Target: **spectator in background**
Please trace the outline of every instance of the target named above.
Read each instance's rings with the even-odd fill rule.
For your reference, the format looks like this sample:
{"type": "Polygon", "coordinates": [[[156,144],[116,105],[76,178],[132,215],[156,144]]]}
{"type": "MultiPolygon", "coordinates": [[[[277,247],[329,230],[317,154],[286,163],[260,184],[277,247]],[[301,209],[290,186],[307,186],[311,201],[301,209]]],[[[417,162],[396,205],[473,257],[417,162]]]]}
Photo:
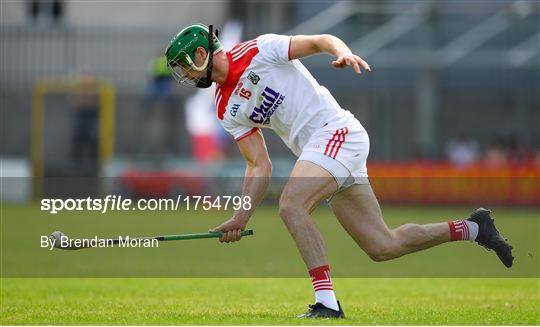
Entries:
{"type": "Polygon", "coordinates": [[[28,12],[31,22],[40,25],[52,25],[61,23],[63,18],[64,12],[64,0],[30,0],[27,4],[27,8],[28,12]]]}
{"type": "Polygon", "coordinates": [[[452,164],[458,167],[464,167],[473,163],[478,159],[479,155],[479,148],[478,144],[474,139],[468,138],[461,132],[457,137],[448,141],[445,147],[445,150],[447,158],[452,164]]]}
{"type": "Polygon", "coordinates": [[[216,115],[213,103],[208,104],[208,99],[212,99],[214,92],[214,88],[200,89],[192,96],[187,99],[185,105],[185,109],[186,125],[190,138],[193,158],[200,163],[210,163],[220,159],[223,155],[221,144],[219,139],[219,135],[221,128],[214,117],[216,115]]]}
{"type": "Polygon", "coordinates": [[[497,167],[504,166],[508,164],[508,152],[503,143],[499,138],[494,138],[488,145],[485,151],[484,158],[484,164],[491,167],[497,167]]]}
{"type": "Polygon", "coordinates": [[[71,149],[71,157],[78,170],[97,173],[98,163],[99,133],[99,114],[98,110],[99,104],[99,96],[97,90],[98,85],[96,79],[92,76],[83,76],[80,80],[79,89],[75,92],[73,100],[74,114],[74,128],[71,149]]]}
{"type": "Polygon", "coordinates": [[[149,81],[146,87],[142,104],[143,108],[142,123],[143,127],[142,131],[141,150],[142,155],[152,154],[154,156],[158,154],[175,154],[178,150],[178,143],[179,136],[177,132],[177,118],[178,111],[174,102],[173,83],[173,79],[167,67],[165,56],[161,55],[152,59],[148,64],[147,72],[149,81]],[[154,129],[155,118],[164,113],[166,117],[162,120],[164,124],[154,129]]]}
{"type": "Polygon", "coordinates": [[[525,142],[521,142],[515,134],[510,137],[508,144],[508,152],[509,160],[512,164],[519,165],[526,165],[531,164],[534,160],[534,153],[532,149],[525,142]]]}
{"type": "Polygon", "coordinates": [[[523,165],[529,165],[533,163],[535,159],[534,151],[526,143],[521,141],[514,133],[513,135],[501,137],[495,137],[486,148],[484,162],[490,166],[503,166],[511,164],[520,166],[523,165]]]}
{"type": "Polygon", "coordinates": [[[148,63],[147,72],[150,80],[145,91],[144,100],[144,104],[150,106],[159,101],[171,101],[173,94],[173,85],[174,85],[172,77],[168,69],[165,56],[161,55],[159,57],[155,57],[148,63]]]}

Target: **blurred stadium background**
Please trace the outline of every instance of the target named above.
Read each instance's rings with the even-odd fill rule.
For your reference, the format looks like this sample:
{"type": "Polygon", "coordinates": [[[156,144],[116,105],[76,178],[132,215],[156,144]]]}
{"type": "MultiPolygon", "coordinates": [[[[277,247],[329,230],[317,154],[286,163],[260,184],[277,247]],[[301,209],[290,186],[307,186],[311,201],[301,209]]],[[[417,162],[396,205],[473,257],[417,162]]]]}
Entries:
{"type": "MultiPolygon", "coordinates": [[[[332,92],[341,105],[355,114],[370,133],[372,143],[369,167],[372,177],[392,177],[396,180],[378,185],[382,201],[426,203],[465,203],[485,199],[488,203],[538,205],[540,197],[540,7],[537,1],[229,1],[13,1],[1,1],[0,40],[1,156],[4,200],[28,200],[33,195],[63,193],[47,187],[47,178],[66,178],[65,195],[84,188],[86,193],[99,193],[101,176],[122,177],[130,181],[150,177],[163,180],[188,176],[223,176],[224,172],[242,177],[243,164],[233,142],[219,129],[211,109],[212,101],[196,90],[177,86],[167,73],[160,58],[171,37],[185,24],[199,22],[216,25],[227,45],[265,33],[296,34],[331,33],[341,38],[372,65],[374,73],[358,77],[351,71],[332,70],[327,56],[314,56],[303,61],[317,79],[332,92]],[[402,177],[442,178],[463,177],[468,180],[449,191],[448,184],[422,182],[413,186],[417,192],[405,189],[410,183],[395,184],[402,177]],[[491,182],[471,188],[470,179],[488,178],[491,182]],[[9,187],[9,177],[25,177],[25,184],[18,180],[16,187],[9,187]],[[70,178],[84,178],[86,183],[69,183],[70,178]]],[[[274,134],[265,132],[276,176],[287,176],[295,158],[274,134]]]]}

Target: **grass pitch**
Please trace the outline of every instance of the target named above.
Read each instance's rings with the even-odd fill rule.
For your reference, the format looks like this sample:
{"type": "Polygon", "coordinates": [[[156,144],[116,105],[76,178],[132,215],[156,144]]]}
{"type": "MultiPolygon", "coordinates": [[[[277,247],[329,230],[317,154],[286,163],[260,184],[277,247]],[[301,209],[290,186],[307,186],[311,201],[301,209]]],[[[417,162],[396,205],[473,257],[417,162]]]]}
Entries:
{"type": "Polygon", "coordinates": [[[336,292],[348,317],[343,320],[301,320],[293,317],[306,309],[313,296],[309,280],[297,278],[195,279],[160,279],[156,278],[102,279],[75,278],[63,279],[2,279],[2,324],[17,325],[119,325],[336,325],[539,325],[539,279],[383,279],[339,278],[334,281],[336,292]]]}
{"type": "MultiPolygon", "coordinates": [[[[204,231],[228,218],[229,212],[123,212],[105,216],[87,212],[47,215],[34,207],[1,204],[1,298],[0,323],[4,325],[319,325],[540,325],[539,232],[538,209],[495,208],[497,224],[515,247],[516,262],[512,269],[506,269],[493,254],[470,242],[456,242],[384,263],[373,263],[345,233],[328,208],[321,208],[315,212],[315,220],[326,240],[336,293],[347,316],[345,320],[300,320],[294,317],[304,312],[313,300],[312,286],[294,244],[277,215],[277,207],[260,207],[250,223],[256,234],[235,244],[220,244],[214,240],[171,242],[156,249],[90,249],[79,251],[50,251],[39,247],[39,237],[59,228],[71,235],[110,237],[114,235],[145,235],[204,231]],[[97,276],[117,278],[85,278],[97,276]]],[[[447,207],[384,207],[385,221],[393,227],[406,222],[428,223],[465,216],[472,208],[447,207]]]]}

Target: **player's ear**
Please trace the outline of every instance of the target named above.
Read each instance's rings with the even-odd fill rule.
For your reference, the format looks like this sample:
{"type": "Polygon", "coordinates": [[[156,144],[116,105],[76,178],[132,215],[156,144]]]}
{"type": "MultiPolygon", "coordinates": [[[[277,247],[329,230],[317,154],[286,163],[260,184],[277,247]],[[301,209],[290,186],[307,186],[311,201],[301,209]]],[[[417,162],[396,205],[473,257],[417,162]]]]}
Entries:
{"type": "Polygon", "coordinates": [[[205,49],[201,46],[199,46],[195,51],[195,64],[198,66],[202,65],[206,59],[207,53],[205,49]]]}

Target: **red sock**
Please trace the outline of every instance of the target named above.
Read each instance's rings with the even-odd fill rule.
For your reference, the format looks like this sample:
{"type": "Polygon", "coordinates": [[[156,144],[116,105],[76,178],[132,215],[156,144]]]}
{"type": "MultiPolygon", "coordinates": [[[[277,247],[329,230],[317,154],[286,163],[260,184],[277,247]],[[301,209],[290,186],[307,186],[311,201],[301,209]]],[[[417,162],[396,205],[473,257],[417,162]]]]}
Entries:
{"type": "Polygon", "coordinates": [[[317,267],[310,270],[309,271],[314,289],[315,293],[315,299],[316,303],[321,303],[327,307],[334,310],[340,310],[333,290],[333,284],[330,277],[328,264],[323,266],[317,267]]]}
{"type": "Polygon", "coordinates": [[[467,240],[471,239],[470,230],[468,222],[464,220],[457,220],[453,221],[449,221],[448,224],[450,229],[451,241],[467,240]]]}
{"type": "Polygon", "coordinates": [[[317,267],[308,271],[312,279],[312,283],[315,291],[326,290],[333,290],[332,282],[330,278],[329,272],[329,268],[328,264],[323,266],[317,267]]]}

